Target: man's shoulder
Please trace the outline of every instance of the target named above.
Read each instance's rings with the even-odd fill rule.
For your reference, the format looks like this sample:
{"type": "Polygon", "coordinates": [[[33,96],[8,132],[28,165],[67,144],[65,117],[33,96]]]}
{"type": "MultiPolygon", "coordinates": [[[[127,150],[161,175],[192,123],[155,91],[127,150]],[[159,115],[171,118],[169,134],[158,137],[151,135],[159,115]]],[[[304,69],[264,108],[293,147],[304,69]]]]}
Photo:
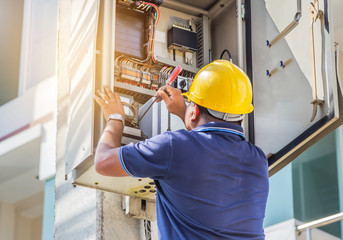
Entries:
{"type": "Polygon", "coordinates": [[[246,142],[252,147],[250,148],[254,148],[258,154],[259,154],[261,158],[265,158],[266,160],[266,155],[265,154],[262,150],[261,148],[250,142],[246,142]]]}

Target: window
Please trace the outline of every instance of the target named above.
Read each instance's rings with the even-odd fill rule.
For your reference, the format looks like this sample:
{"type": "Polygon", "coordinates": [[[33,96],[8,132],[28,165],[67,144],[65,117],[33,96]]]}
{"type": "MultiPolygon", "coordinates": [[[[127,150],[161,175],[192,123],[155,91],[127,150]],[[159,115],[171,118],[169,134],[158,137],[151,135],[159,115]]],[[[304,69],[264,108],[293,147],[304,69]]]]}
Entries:
{"type": "MultiPolygon", "coordinates": [[[[295,218],[301,221],[306,222],[325,217],[340,212],[337,166],[335,133],[331,133],[313,146],[294,161],[292,165],[294,208],[294,214],[295,218]]],[[[341,236],[340,222],[337,222],[320,228],[320,229],[338,237],[341,236]]]]}

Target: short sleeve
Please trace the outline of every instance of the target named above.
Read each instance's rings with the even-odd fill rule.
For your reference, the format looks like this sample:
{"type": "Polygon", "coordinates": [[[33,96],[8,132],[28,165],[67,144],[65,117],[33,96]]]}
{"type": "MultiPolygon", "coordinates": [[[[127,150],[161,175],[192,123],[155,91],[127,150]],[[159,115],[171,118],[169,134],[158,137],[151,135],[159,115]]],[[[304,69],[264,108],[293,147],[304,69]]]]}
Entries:
{"type": "Polygon", "coordinates": [[[131,143],[125,146],[121,147],[119,151],[119,155],[120,161],[125,171],[130,175],[134,177],[140,177],[142,178],[149,177],[157,180],[165,178],[167,175],[171,159],[171,135],[167,132],[135,144],[131,143]]]}

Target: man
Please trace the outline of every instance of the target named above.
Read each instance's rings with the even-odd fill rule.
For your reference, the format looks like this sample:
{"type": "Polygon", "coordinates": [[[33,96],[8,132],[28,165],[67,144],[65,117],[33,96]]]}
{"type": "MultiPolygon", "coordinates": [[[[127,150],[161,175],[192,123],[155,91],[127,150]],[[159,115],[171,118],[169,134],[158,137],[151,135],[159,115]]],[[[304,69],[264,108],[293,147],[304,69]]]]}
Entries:
{"type": "Polygon", "coordinates": [[[98,173],[108,176],[120,176],[149,177],[155,180],[157,191],[156,201],[157,209],[157,220],[160,239],[264,239],[263,222],[268,191],[268,165],[264,153],[257,147],[245,140],[242,127],[240,125],[244,115],[252,111],[252,91],[249,79],[240,69],[230,62],[223,60],[216,60],[200,70],[195,77],[189,92],[185,94],[190,103],[187,107],[179,90],[169,87],[164,91],[160,90],[156,93],[164,100],[169,111],[178,116],[184,121],[187,130],[180,130],[172,132],[167,132],[142,142],[121,147],[121,139],[123,127],[124,110],[119,97],[106,86],[104,92],[99,92],[100,97],[95,96],[95,100],[99,103],[102,108],[105,119],[109,119],[96,151],[95,158],[95,166],[98,173]]]}

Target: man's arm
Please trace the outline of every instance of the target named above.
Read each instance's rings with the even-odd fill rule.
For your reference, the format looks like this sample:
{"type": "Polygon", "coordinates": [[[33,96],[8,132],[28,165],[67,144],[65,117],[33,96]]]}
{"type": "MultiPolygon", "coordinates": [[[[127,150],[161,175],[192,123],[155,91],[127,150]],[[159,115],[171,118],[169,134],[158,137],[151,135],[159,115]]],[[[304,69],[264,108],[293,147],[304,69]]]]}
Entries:
{"type": "Polygon", "coordinates": [[[121,145],[121,141],[123,129],[123,125],[121,121],[115,120],[110,120],[107,124],[103,132],[98,144],[95,154],[94,162],[96,171],[98,173],[105,176],[129,176],[125,171],[122,166],[120,162],[119,153],[119,148],[121,145]]]}
{"type": "MultiPolygon", "coordinates": [[[[119,154],[119,147],[121,146],[121,142],[124,126],[120,120],[112,120],[108,121],[100,139],[95,154],[94,163],[96,171],[97,172],[102,175],[109,176],[129,176],[121,164],[119,154]]],[[[107,120],[110,115],[114,113],[119,113],[124,119],[125,115],[123,106],[120,99],[119,95],[115,93],[106,85],[103,92],[98,90],[98,96],[94,96],[95,101],[101,106],[105,120],[107,120]]],[[[160,89],[156,95],[160,95],[162,99],[158,101],[164,100],[169,111],[170,112],[180,117],[184,122],[186,106],[180,90],[167,86],[164,91],[160,89]]]]}
{"type": "MultiPolygon", "coordinates": [[[[94,163],[96,172],[102,175],[109,176],[129,176],[125,171],[121,165],[119,155],[119,148],[121,144],[122,135],[124,127],[122,122],[119,120],[109,120],[106,125],[98,144],[95,154],[94,163]]],[[[118,113],[124,118],[125,116],[123,107],[120,98],[118,94],[112,92],[108,86],[104,86],[104,92],[98,91],[99,96],[94,96],[95,101],[101,106],[106,121],[112,113],[118,113]]]]}

